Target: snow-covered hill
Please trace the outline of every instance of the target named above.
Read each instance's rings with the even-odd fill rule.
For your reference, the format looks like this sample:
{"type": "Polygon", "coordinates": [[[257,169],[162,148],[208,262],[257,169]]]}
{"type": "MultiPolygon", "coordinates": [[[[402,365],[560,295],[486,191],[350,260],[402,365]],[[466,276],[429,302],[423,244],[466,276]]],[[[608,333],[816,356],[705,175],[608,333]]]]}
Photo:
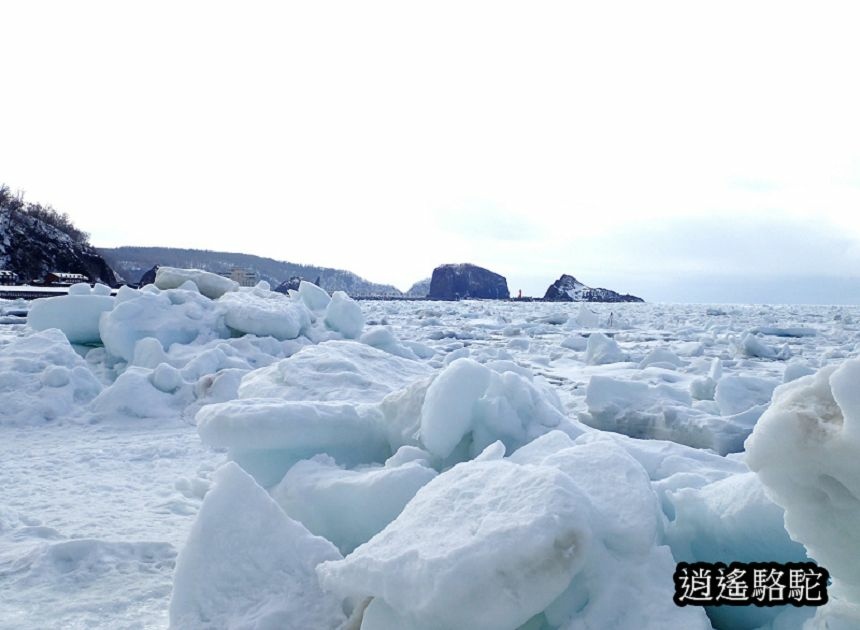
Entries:
{"type": "Polygon", "coordinates": [[[423,298],[428,296],[431,282],[431,278],[428,277],[413,284],[405,294],[407,297],[416,298],[423,298]]]}
{"type": "Polygon", "coordinates": [[[144,273],[156,265],[183,268],[196,268],[218,273],[229,272],[234,268],[252,269],[258,272],[261,278],[275,287],[295,276],[314,282],[318,278],[322,287],[329,291],[343,290],[352,296],[381,296],[400,297],[403,293],[392,285],[373,283],[349,271],[282,261],[248,254],[205,250],[159,247],[143,247],[126,246],[115,248],[98,248],[102,255],[129,283],[137,283],[144,273]]]}
{"type": "Polygon", "coordinates": [[[642,298],[627,294],[621,294],[615,291],[603,288],[592,288],[582,283],[572,276],[564,273],[557,281],[547,289],[544,299],[548,301],[600,302],[643,302],[642,298]]]}

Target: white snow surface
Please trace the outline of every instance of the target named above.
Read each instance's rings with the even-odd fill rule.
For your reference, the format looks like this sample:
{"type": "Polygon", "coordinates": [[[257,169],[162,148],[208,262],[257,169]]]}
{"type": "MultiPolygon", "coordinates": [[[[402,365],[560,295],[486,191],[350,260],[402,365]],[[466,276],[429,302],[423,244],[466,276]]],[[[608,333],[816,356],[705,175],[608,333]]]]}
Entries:
{"type": "Polygon", "coordinates": [[[88,368],[85,361],[74,350],[62,332],[56,329],[49,329],[25,336],[15,337],[5,345],[0,347],[0,425],[43,425],[58,421],[93,400],[104,387],[88,368]]]}
{"type": "Polygon", "coordinates": [[[116,628],[283,627],[421,630],[452,628],[579,630],[586,628],[743,628],[858,627],[860,522],[857,424],[860,417],[860,309],[846,307],[511,303],[355,302],[343,293],[330,297],[312,284],[286,297],[260,286],[242,290],[194,271],[179,271],[141,290],[121,289],[114,298],[81,286],[64,298],[0,303],[0,628],[116,628]],[[672,575],[676,561],[795,560],[808,556],[833,574],[832,603],[815,613],[812,609],[679,609],[672,602],[672,575]],[[209,477],[226,460],[212,490],[209,477]]]}
{"type": "Polygon", "coordinates": [[[48,432],[41,426],[1,427],[0,454],[3,484],[0,506],[0,629],[166,628],[168,621],[167,606],[171,592],[176,554],[183,547],[203,495],[208,490],[211,471],[224,457],[207,449],[197,440],[193,428],[175,420],[170,425],[113,427],[66,424],[48,432]]]}

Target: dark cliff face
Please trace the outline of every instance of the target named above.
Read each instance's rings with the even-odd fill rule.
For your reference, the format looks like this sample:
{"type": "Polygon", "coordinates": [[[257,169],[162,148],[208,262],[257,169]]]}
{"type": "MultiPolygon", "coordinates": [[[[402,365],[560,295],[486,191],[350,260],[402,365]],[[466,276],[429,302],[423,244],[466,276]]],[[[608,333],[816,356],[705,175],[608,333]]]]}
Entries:
{"type": "Polygon", "coordinates": [[[509,299],[510,295],[505,277],[483,268],[470,264],[445,264],[434,269],[431,279],[428,298],[432,300],[456,300],[468,298],[489,299],[509,299]]]}
{"type": "Polygon", "coordinates": [[[303,279],[301,276],[294,276],[287,280],[281,283],[276,287],[273,290],[277,292],[287,294],[291,290],[297,291],[303,279]]]}
{"type": "Polygon", "coordinates": [[[155,265],[143,274],[140,278],[138,284],[139,288],[149,284],[154,284],[159,266],[160,265],[155,265]]]}
{"type": "Polygon", "coordinates": [[[592,288],[583,284],[570,275],[564,274],[548,288],[543,300],[548,301],[606,302],[645,302],[642,298],[627,294],[621,294],[605,288],[592,288]]]}
{"type": "Polygon", "coordinates": [[[48,272],[80,273],[88,277],[91,282],[100,282],[114,287],[119,283],[116,274],[92,246],[74,239],[59,229],[25,213],[0,207],[0,268],[16,272],[23,283],[43,279],[48,272]]]}

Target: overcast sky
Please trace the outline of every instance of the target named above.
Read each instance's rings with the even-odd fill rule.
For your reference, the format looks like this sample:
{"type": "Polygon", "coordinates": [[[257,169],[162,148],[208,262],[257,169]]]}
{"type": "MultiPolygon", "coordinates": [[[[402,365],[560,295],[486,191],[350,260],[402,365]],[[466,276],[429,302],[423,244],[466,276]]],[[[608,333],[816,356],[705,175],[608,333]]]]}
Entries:
{"type": "Polygon", "coordinates": [[[353,270],[366,278],[406,288],[444,262],[474,262],[507,276],[512,293],[538,294],[564,272],[585,282],[664,301],[860,302],[860,6],[855,2],[469,2],[85,2],[0,2],[2,90],[0,101],[0,181],[64,212],[100,246],[153,245],[229,250],[353,270]]]}

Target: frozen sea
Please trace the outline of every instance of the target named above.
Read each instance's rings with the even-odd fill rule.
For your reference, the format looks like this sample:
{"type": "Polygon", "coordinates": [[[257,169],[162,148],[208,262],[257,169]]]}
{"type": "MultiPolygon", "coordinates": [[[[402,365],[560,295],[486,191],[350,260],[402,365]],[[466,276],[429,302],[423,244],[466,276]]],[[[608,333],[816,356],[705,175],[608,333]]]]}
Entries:
{"type": "MultiPolygon", "coordinates": [[[[320,489],[297,472],[294,490],[274,487],[294,462],[329,452],[334,469],[381,466],[395,451],[408,467],[411,449],[427,454],[425,473],[403,502],[434,476],[436,485],[454,464],[481,457],[480,466],[495,466],[492,445],[498,438],[508,455],[556,427],[574,440],[583,432],[621,434],[648,441],[644,449],[671,441],[703,454],[702,469],[722,471],[691,482],[686,495],[678,478],[653,472],[634,446],[624,446],[648,473],[662,521],[642,553],[667,553],[646,566],[668,566],[703,549],[704,524],[672,528],[672,516],[699,501],[715,510],[701,488],[747,472],[742,445],[771,403],[773,388],[847,361],[860,353],[860,307],[672,304],[581,304],[482,301],[444,302],[359,302],[364,326],[350,332],[351,320],[324,319],[313,295],[305,298],[318,332],[302,336],[272,327],[269,303],[245,311],[227,305],[226,327],[200,296],[154,310],[156,321],[125,333],[134,317],[116,320],[109,349],[96,342],[69,346],[50,331],[37,332],[13,316],[3,316],[0,341],[0,628],[166,628],[176,565],[217,469],[228,459],[227,452],[277,499],[283,510],[316,534],[327,532],[301,504],[320,489]],[[422,380],[436,379],[419,403],[422,439],[391,437],[375,455],[376,443],[356,442],[354,463],[341,445],[285,456],[284,471],[255,455],[267,449],[232,435],[236,417],[230,401],[260,400],[268,388],[286,404],[324,404],[358,409],[359,416],[422,380]],[[455,431],[445,423],[459,415],[458,396],[478,400],[455,431]],[[388,356],[344,354],[337,344],[360,344],[388,356]],[[482,378],[490,379],[475,396],[456,387],[482,378]],[[159,327],[183,333],[159,337],[160,345],[144,341],[159,327]],[[516,430],[492,422],[494,417],[515,418],[516,430]],[[311,357],[311,347],[333,349],[311,357]]],[[[360,531],[334,531],[325,535],[347,559],[321,576],[324,589],[357,599],[375,595],[373,628],[393,627],[420,614],[400,604],[410,596],[384,581],[380,536],[352,552],[405,508],[399,503],[384,521],[360,531]],[[377,591],[362,592],[356,581],[364,580],[377,591]],[[382,592],[395,593],[382,604],[382,592]]],[[[572,628],[577,612],[555,613],[571,577],[565,572],[545,582],[558,593],[526,614],[522,628],[572,628]]],[[[434,505],[428,490],[425,502],[414,501],[394,524],[406,528],[434,505]]],[[[427,610],[428,619],[443,619],[444,593],[427,610]]],[[[782,531],[786,556],[804,550],[782,531]]],[[[782,628],[799,627],[808,615],[784,618],[782,628]]],[[[21,311],[22,303],[5,303],[0,310],[21,311]]],[[[408,401],[392,412],[402,420],[408,401]]],[[[334,433],[359,426],[336,423],[334,433]]],[[[771,627],[773,616],[763,617],[760,627],[771,627]]],[[[400,577],[400,588],[407,589],[410,576],[400,577]]],[[[706,535],[732,537],[730,530],[706,535]]],[[[551,493],[545,505],[561,500],[551,493]]],[[[294,405],[277,413],[295,413],[294,405]]]]}

